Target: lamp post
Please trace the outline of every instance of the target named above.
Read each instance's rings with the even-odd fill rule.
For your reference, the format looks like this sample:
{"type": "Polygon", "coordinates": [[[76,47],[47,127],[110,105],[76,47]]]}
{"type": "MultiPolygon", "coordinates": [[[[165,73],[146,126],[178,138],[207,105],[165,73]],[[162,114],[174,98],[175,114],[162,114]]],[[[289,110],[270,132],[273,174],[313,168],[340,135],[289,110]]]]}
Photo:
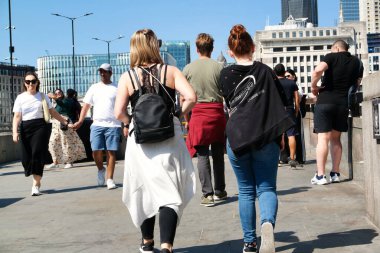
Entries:
{"type": "Polygon", "coordinates": [[[87,13],[83,15],[75,17],[69,17],[55,13],[52,13],[52,15],[64,18],[71,20],[72,36],[72,57],[73,75],[73,89],[76,90],[76,86],[75,69],[75,51],[74,34],[74,21],[79,18],[91,15],[94,13],[87,13]]]}
{"type": "Polygon", "coordinates": [[[92,39],[105,42],[107,43],[108,53],[108,61],[109,65],[111,63],[110,60],[110,43],[113,41],[124,38],[124,36],[123,35],[119,35],[117,38],[110,40],[105,40],[97,38],[92,38],[92,39]]]}
{"type": "Polygon", "coordinates": [[[13,58],[13,54],[15,50],[13,45],[12,42],[12,29],[15,29],[15,27],[13,27],[11,21],[12,21],[11,14],[11,0],[8,0],[8,4],[9,20],[9,26],[5,29],[9,29],[9,37],[10,41],[9,48],[10,58],[9,56],[10,64],[10,73],[11,79],[10,77],[11,91],[11,101],[13,107],[14,97],[14,84],[13,65],[13,60],[16,58],[13,58]]]}

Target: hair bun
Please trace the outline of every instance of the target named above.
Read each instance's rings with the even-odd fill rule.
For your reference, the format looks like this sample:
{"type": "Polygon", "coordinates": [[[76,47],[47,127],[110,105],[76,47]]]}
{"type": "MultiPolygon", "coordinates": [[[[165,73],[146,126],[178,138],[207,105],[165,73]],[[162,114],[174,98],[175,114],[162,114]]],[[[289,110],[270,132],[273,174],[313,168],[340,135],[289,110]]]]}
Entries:
{"type": "Polygon", "coordinates": [[[243,25],[239,24],[234,26],[233,26],[231,30],[230,31],[230,35],[231,35],[233,39],[240,39],[241,35],[242,34],[247,32],[245,27],[243,25]]]}

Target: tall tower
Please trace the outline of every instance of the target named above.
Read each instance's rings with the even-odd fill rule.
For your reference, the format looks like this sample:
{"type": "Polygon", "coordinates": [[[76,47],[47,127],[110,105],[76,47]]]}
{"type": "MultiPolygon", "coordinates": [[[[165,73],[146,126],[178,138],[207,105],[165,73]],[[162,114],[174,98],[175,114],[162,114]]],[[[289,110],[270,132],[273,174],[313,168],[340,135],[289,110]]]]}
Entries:
{"type": "Polygon", "coordinates": [[[340,0],[340,22],[347,22],[356,21],[360,21],[359,8],[359,0],[340,0]]]}
{"type": "Polygon", "coordinates": [[[380,0],[360,0],[359,9],[360,7],[360,19],[361,21],[365,21],[367,24],[367,33],[380,33],[380,23],[379,19],[380,13],[380,0]]]}
{"type": "Polygon", "coordinates": [[[308,18],[307,22],[313,23],[314,26],[318,26],[318,13],[317,0],[283,0],[281,1],[282,5],[282,22],[285,22],[287,18],[291,15],[295,18],[308,18]]]}

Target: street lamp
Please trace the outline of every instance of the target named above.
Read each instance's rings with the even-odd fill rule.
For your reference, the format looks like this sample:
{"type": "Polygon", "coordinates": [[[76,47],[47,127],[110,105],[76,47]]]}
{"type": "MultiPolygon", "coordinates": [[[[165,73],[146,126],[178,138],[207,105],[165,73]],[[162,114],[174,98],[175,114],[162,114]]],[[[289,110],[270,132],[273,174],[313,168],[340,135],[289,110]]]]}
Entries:
{"type": "Polygon", "coordinates": [[[75,69],[75,51],[74,34],[74,21],[79,18],[91,15],[94,13],[87,13],[83,15],[75,17],[69,17],[55,13],[52,13],[52,15],[64,18],[71,20],[72,34],[72,57],[73,75],[73,89],[76,90],[76,86],[75,69]]]}
{"type": "Polygon", "coordinates": [[[13,60],[16,58],[13,58],[13,54],[15,50],[15,49],[12,43],[12,29],[15,29],[14,25],[13,27],[11,21],[12,20],[11,15],[11,0],[9,0],[8,3],[9,21],[9,26],[5,29],[9,29],[9,35],[10,43],[9,48],[10,58],[9,56],[10,64],[10,72],[11,80],[10,78],[11,84],[11,99],[12,105],[13,107],[14,97],[14,83],[13,64],[13,60]]]}
{"type": "Polygon", "coordinates": [[[110,60],[110,43],[113,41],[124,38],[124,36],[123,35],[119,35],[117,38],[110,40],[104,40],[97,38],[92,38],[92,39],[105,42],[107,43],[108,53],[108,61],[109,65],[111,63],[110,60]]]}

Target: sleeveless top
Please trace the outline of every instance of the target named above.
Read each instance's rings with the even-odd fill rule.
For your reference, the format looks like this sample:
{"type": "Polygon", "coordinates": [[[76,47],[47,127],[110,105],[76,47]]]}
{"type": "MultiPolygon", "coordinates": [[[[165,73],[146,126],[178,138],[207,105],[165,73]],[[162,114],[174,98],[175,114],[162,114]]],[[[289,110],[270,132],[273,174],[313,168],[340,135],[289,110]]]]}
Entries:
{"type": "MultiPolygon", "coordinates": [[[[140,96],[138,86],[136,87],[132,77],[131,72],[134,72],[136,82],[140,85],[142,90],[142,94],[151,93],[156,93],[162,97],[166,104],[168,109],[174,111],[174,106],[173,101],[177,101],[175,100],[176,90],[171,88],[166,85],[166,79],[167,65],[160,65],[155,64],[154,66],[144,68],[159,80],[161,80],[161,69],[165,66],[163,86],[164,86],[167,92],[165,92],[164,88],[159,84],[157,80],[144,71],[142,71],[142,81],[138,76],[135,69],[131,69],[128,73],[130,77],[132,85],[134,89],[134,93],[130,97],[132,112],[134,109],[134,107],[137,101],[140,96]]],[[[144,67],[139,67],[142,68],[144,67]]]]}

